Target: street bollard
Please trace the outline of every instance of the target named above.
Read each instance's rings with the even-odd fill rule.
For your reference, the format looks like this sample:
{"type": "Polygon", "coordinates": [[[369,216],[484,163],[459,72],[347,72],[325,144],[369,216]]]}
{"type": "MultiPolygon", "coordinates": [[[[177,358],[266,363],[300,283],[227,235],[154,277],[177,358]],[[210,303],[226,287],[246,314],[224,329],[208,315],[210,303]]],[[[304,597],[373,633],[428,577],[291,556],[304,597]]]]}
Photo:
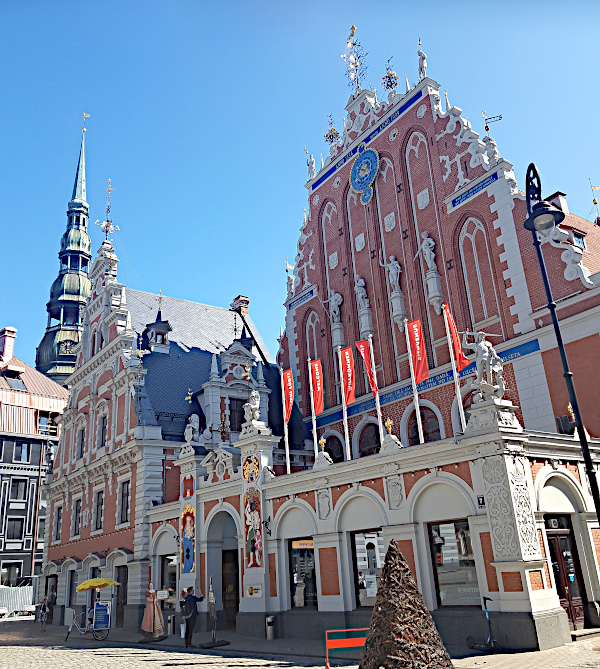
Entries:
{"type": "Polygon", "coordinates": [[[270,641],[274,639],[274,634],[275,630],[274,628],[275,622],[275,618],[272,616],[266,616],[266,639],[270,641]]]}

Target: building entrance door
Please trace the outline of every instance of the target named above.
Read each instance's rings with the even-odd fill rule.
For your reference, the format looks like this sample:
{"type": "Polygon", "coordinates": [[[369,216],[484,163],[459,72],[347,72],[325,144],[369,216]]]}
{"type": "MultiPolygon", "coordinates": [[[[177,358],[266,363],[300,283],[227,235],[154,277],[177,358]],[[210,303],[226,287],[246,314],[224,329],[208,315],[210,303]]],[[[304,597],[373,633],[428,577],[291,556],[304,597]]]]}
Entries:
{"type": "Polygon", "coordinates": [[[567,613],[570,625],[576,630],[578,625],[584,625],[584,612],[585,596],[574,537],[568,515],[557,517],[546,517],[547,534],[550,557],[560,603],[567,613]]]}
{"type": "Polygon", "coordinates": [[[45,594],[48,598],[48,604],[47,623],[52,625],[53,621],[53,617],[54,607],[56,606],[57,598],[57,587],[58,575],[49,575],[46,580],[46,585],[45,594]]]}
{"type": "Polygon", "coordinates": [[[115,570],[115,580],[120,584],[117,588],[116,604],[115,611],[115,626],[121,629],[124,625],[124,620],[125,608],[127,601],[128,575],[128,566],[117,566],[115,570]]]}
{"type": "Polygon", "coordinates": [[[223,608],[225,616],[225,624],[226,628],[236,628],[236,619],[239,608],[238,567],[238,552],[236,548],[232,550],[222,550],[222,596],[223,608]]]}

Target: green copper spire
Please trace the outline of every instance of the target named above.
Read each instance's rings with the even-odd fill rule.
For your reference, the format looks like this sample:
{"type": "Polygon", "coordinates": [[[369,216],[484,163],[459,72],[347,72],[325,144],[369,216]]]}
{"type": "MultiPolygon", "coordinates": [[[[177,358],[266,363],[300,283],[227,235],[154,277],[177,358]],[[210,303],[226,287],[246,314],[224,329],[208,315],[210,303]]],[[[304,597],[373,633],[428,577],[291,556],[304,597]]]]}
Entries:
{"type": "Polygon", "coordinates": [[[81,145],[78,163],[73,190],[72,200],[79,200],[86,201],[86,191],[85,168],[85,128],[83,128],[81,145]]]}

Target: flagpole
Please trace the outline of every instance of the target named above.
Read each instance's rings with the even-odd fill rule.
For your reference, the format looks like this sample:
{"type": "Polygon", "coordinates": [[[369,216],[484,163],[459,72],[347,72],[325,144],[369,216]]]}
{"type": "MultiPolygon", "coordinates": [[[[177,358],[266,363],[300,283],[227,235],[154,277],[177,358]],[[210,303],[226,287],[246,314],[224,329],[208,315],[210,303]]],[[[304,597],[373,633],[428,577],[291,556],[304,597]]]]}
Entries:
{"type": "Polygon", "coordinates": [[[341,352],[341,346],[337,346],[340,381],[340,393],[342,402],[343,412],[344,436],[346,444],[346,458],[348,461],[352,459],[349,438],[347,414],[347,409],[345,397],[344,380],[341,352]]]}
{"type": "Polygon", "coordinates": [[[368,338],[370,355],[372,374],[374,380],[377,386],[377,391],[375,395],[376,409],[378,418],[378,422],[380,437],[380,443],[383,444],[384,436],[382,417],[379,393],[379,385],[377,381],[377,378],[375,366],[375,361],[372,340],[373,335],[369,333],[368,338]]]}
{"type": "Polygon", "coordinates": [[[309,387],[311,408],[312,424],[313,438],[315,459],[318,454],[318,447],[317,432],[315,412],[314,405],[313,386],[312,381],[311,362],[311,358],[308,356],[308,365],[309,387]]]}
{"type": "Polygon", "coordinates": [[[445,309],[443,309],[444,319],[446,332],[450,355],[454,381],[456,397],[459,413],[462,431],[464,434],[466,427],[466,422],[460,389],[460,382],[457,370],[455,356],[449,325],[447,313],[445,309]]]}
{"type": "Polygon", "coordinates": [[[417,387],[415,380],[412,356],[412,350],[410,344],[410,337],[408,329],[408,319],[404,317],[404,321],[408,355],[412,384],[413,394],[418,430],[420,442],[421,444],[425,443],[423,432],[423,428],[421,419],[417,387]]]}
{"type": "Polygon", "coordinates": [[[288,428],[288,424],[286,420],[286,397],[285,382],[283,370],[280,366],[282,397],[283,413],[284,435],[285,452],[286,462],[286,468],[287,474],[291,474],[290,458],[289,439],[288,428]]]}

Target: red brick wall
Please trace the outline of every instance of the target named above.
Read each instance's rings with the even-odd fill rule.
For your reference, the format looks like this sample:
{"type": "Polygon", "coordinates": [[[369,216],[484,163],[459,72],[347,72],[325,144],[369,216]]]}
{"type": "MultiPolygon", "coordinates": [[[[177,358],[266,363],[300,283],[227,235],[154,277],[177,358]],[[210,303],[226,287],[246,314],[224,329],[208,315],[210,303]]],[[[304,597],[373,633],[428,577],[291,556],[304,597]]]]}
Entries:
{"type": "Polygon", "coordinates": [[[440,468],[444,471],[453,474],[457,476],[467,483],[468,486],[472,488],[472,483],[470,465],[468,461],[458,463],[449,465],[445,465],[440,468]]]}
{"type": "Polygon", "coordinates": [[[536,591],[537,590],[543,590],[544,586],[542,574],[542,570],[530,570],[529,573],[529,578],[532,590],[536,591]]]}
{"type": "Polygon", "coordinates": [[[286,497],[283,497],[279,498],[275,498],[272,500],[273,508],[273,517],[275,517],[280,507],[286,502],[288,498],[286,497]]]}
{"type": "Polygon", "coordinates": [[[600,566],[600,528],[593,528],[591,531],[593,544],[594,546],[597,561],[600,566]]]}
{"type": "Polygon", "coordinates": [[[331,490],[333,506],[335,507],[339,498],[352,486],[348,485],[344,485],[340,486],[334,486],[331,490]]]}
{"type": "Polygon", "coordinates": [[[487,585],[490,592],[498,592],[499,588],[496,569],[494,567],[491,563],[494,561],[493,549],[492,545],[490,532],[482,532],[480,535],[480,539],[486,574],[487,585]]]}
{"type": "Polygon", "coordinates": [[[277,584],[276,561],[276,553],[268,553],[269,575],[270,597],[277,597],[277,584]]]}
{"type": "Polygon", "coordinates": [[[206,520],[211,510],[218,504],[218,500],[212,500],[204,502],[204,519],[206,520]]]}
{"type": "Polygon", "coordinates": [[[414,557],[414,553],[413,542],[411,538],[406,540],[397,540],[400,551],[404,557],[416,581],[417,575],[416,566],[414,557]]]}
{"type": "Polygon", "coordinates": [[[521,572],[502,572],[503,587],[505,592],[516,592],[523,591],[523,585],[521,576],[521,572]]]}
{"type": "Polygon", "coordinates": [[[419,480],[421,478],[426,475],[427,471],[425,470],[418,470],[413,473],[411,472],[407,472],[403,474],[404,482],[406,497],[408,497],[412,488],[419,480]]]}
{"type": "MultiPolygon", "coordinates": [[[[546,558],[546,550],[544,542],[544,536],[542,530],[538,528],[538,537],[541,549],[542,558],[546,558]]],[[[546,587],[551,589],[552,585],[549,567],[547,560],[544,566],[544,570],[546,579],[546,587]]]]}
{"type": "Polygon", "coordinates": [[[535,482],[536,477],[541,469],[545,466],[545,462],[543,461],[538,460],[534,460],[530,463],[532,474],[533,479],[535,482]]]}
{"type": "Polygon", "coordinates": [[[303,500],[307,502],[314,509],[312,510],[316,510],[315,497],[314,493],[315,492],[311,491],[309,492],[299,493],[297,496],[298,498],[303,500]]]}
{"type": "Polygon", "coordinates": [[[238,495],[232,495],[234,496],[225,497],[224,502],[229,504],[232,506],[240,513],[240,496],[238,495]]]}
{"type": "Polygon", "coordinates": [[[327,548],[319,548],[319,556],[321,583],[321,592],[323,596],[339,595],[340,593],[338,570],[337,550],[336,547],[329,547],[327,548]]]}
{"type": "Polygon", "coordinates": [[[361,482],[361,486],[367,487],[373,490],[379,494],[382,499],[385,499],[384,487],[383,478],[379,478],[374,480],[370,479],[361,482]]]}

